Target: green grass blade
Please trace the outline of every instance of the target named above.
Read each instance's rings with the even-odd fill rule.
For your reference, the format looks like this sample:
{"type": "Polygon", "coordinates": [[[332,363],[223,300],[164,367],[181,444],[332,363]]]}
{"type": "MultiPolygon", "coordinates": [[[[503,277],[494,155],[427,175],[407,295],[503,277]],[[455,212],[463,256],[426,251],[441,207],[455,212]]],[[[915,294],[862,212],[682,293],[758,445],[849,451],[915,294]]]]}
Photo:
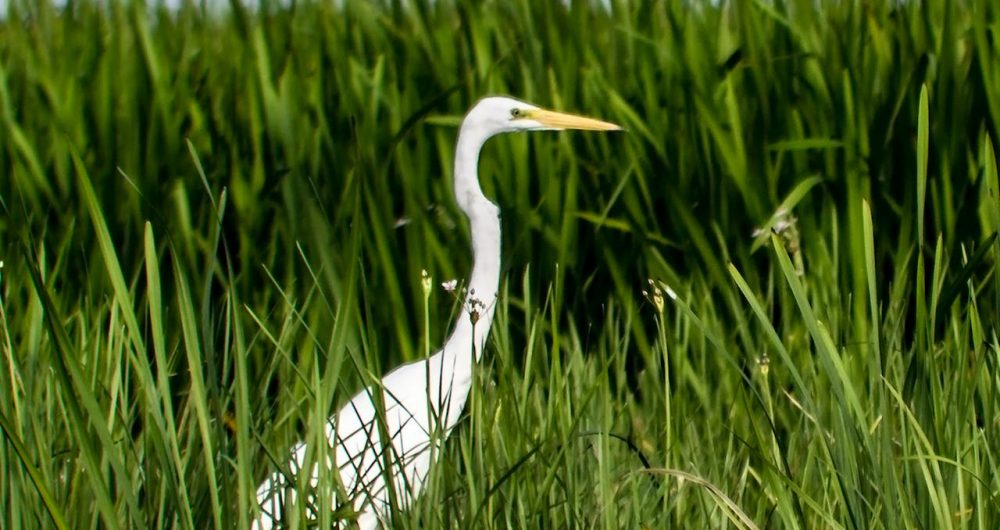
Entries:
{"type": "Polygon", "coordinates": [[[181,322],[183,341],[190,381],[188,404],[191,408],[198,426],[206,483],[211,503],[213,525],[218,530],[222,529],[222,507],[219,496],[218,475],[215,462],[216,458],[214,443],[216,436],[212,427],[202,366],[203,359],[200,340],[197,334],[198,326],[186,276],[175,259],[174,264],[174,278],[177,283],[176,287],[178,311],[181,322]]]}
{"type": "Polygon", "coordinates": [[[925,204],[927,185],[929,130],[929,108],[927,84],[921,86],[918,116],[917,147],[917,173],[916,177],[917,195],[917,215],[916,219],[918,230],[918,242],[922,246],[925,240],[924,236],[925,216],[925,204]]]}
{"type": "MultiPolygon", "coordinates": [[[[53,356],[56,362],[53,370],[68,398],[63,400],[66,406],[68,427],[76,440],[97,507],[105,524],[112,529],[121,528],[110,488],[103,478],[102,462],[109,462],[116,477],[127,487],[132,482],[119,455],[114,449],[116,445],[105,423],[104,416],[97,397],[89,386],[77,361],[80,357],[74,352],[50,293],[33,263],[29,272],[36,293],[44,310],[47,328],[55,350],[53,356]]],[[[140,512],[135,505],[129,511],[137,518],[140,512]]],[[[126,496],[126,502],[134,503],[134,497],[126,496]]],[[[30,261],[29,252],[25,247],[24,256],[30,261]]],[[[133,487],[127,491],[136,491],[133,487]]]]}
{"type": "Polygon", "coordinates": [[[181,454],[181,443],[177,436],[177,427],[174,420],[175,416],[172,402],[174,394],[169,379],[170,364],[167,359],[167,349],[164,328],[166,324],[164,320],[160,270],[155,240],[151,224],[146,222],[144,237],[145,265],[149,314],[149,327],[153,345],[153,352],[157,368],[156,383],[159,401],[163,406],[164,429],[162,433],[169,451],[168,461],[172,468],[169,474],[175,487],[178,501],[176,507],[183,528],[195,529],[185,476],[185,464],[181,454]]]}
{"type": "Polygon", "coordinates": [[[809,301],[808,297],[782,242],[777,236],[772,235],[772,247],[775,251],[780,268],[794,297],[801,315],[816,348],[821,365],[832,382],[834,391],[839,401],[845,404],[854,416],[855,420],[863,423],[865,416],[856,390],[839,353],[825,326],[816,315],[809,301]]]}
{"type": "Polygon", "coordinates": [[[32,462],[29,450],[18,436],[16,430],[13,425],[4,414],[0,411],[0,426],[7,441],[14,449],[38,493],[45,505],[48,513],[56,527],[61,530],[67,530],[71,527],[67,523],[59,504],[47,486],[40,472],[32,462]]]}

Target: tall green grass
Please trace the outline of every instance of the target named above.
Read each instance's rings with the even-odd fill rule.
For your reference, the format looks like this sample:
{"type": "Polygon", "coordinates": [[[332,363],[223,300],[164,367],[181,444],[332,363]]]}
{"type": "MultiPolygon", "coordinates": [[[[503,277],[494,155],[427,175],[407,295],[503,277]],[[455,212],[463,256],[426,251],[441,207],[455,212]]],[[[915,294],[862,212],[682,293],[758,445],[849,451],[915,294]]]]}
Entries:
{"type": "Polygon", "coordinates": [[[367,381],[440,345],[458,305],[438,284],[469,273],[469,235],[451,194],[451,156],[460,115],[480,96],[498,92],[624,124],[627,135],[544,133],[497,138],[485,148],[480,170],[484,188],[503,210],[505,271],[495,326],[463,420],[448,442],[423,498],[393,521],[399,528],[997,528],[999,523],[1000,201],[995,146],[1000,118],[1000,10],[992,0],[901,2],[521,2],[299,2],[215,11],[193,1],[174,12],[133,2],[76,2],[68,9],[16,0],[0,26],[0,431],[0,528],[247,528],[256,483],[282,462],[295,439],[321,440],[324,419],[367,381]],[[425,294],[421,270],[433,281],[425,294]]]}

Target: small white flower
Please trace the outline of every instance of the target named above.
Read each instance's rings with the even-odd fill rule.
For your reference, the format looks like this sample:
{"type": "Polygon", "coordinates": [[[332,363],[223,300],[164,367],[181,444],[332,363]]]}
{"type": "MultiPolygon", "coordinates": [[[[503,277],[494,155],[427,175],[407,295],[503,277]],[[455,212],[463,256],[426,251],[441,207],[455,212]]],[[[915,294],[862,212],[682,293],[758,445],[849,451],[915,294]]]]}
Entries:
{"type": "Polygon", "coordinates": [[[761,356],[756,358],[757,366],[762,376],[766,377],[769,372],[770,359],[766,353],[761,356]]]}
{"type": "Polygon", "coordinates": [[[774,223],[774,231],[779,234],[780,234],[786,231],[790,228],[794,226],[797,220],[795,217],[783,217],[774,223]]]}
{"type": "MultiPolygon", "coordinates": [[[[792,215],[790,211],[783,207],[774,212],[770,221],[771,225],[770,233],[781,235],[790,230],[796,228],[797,218],[792,215]]],[[[763,228],[755,228],[751,236],[755,238],[768,234],[763,228]]]]}
{"type": "Polygon", "coordinates": [[[446,281],[441,283],[441,286],[445,291],[450,293],[454,292],[457,287],[457,279],[451,279],[453,280],[446,281]]]}
{"type": "Polygon", "coordinates": [[[429,295],[431,288],[432,281],[430,276],[427,271],[422,269],[421,272],[421,276],[422,286],[425,296],[429,295]]]}
{"type": "Polygon", "coordinates": [[[653,279],[649,278],[648,281],[651,291],[642,290],[642,295],[651,301],[659,313],[663,313],[664,305],[663,292],[653,279]]]}

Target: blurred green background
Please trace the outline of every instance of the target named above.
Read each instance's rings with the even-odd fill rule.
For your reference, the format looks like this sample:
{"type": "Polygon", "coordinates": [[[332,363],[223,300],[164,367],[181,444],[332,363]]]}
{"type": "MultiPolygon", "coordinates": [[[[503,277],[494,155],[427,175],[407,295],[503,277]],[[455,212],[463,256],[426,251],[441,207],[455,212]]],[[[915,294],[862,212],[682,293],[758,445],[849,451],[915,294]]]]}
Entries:
{"type": "Polygon", "coordinates": [[[436,284],[465,277],[470,267],[467,227],[451,193],[452,149],[462,113],[483,95],[502,94],[623,124],[627,134],[542,133],[495,138],[483,151],[480,173],[485,191],[503,211],[505,281],[491,346],[472,403],[423,501],[393,521],[399,527],[540,527],[995,528],[1000,522],[997,440],[1000,199],[994,149],[1000,117],[1000,8],[993,0],[918,1],[524,2],[421,1],[263,2],[255,9],[184,2],[176,10],[126,1],[12,2],[0,26],[0,349],[3,353],[0,462],[5,527],[225,528],[246,526],[254,487],[295,439],[319,435],[325,417],[373,376],[434,350],[445,338],[456,301],[436,284]],[[423,269],[435,280],[432,294],[421,287],[423,269]]]}

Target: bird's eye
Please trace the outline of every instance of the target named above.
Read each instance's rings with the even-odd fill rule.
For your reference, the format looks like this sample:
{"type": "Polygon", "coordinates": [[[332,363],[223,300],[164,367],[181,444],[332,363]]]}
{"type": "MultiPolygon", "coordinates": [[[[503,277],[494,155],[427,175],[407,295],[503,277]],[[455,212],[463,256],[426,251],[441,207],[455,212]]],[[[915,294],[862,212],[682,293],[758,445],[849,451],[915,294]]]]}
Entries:
{"type": "Polygon", "coordinates": [[[522,115],[522,111],[518,108],[512,108],[510,112],[511,118],[514,119],[520,118],[522,115]]]}

